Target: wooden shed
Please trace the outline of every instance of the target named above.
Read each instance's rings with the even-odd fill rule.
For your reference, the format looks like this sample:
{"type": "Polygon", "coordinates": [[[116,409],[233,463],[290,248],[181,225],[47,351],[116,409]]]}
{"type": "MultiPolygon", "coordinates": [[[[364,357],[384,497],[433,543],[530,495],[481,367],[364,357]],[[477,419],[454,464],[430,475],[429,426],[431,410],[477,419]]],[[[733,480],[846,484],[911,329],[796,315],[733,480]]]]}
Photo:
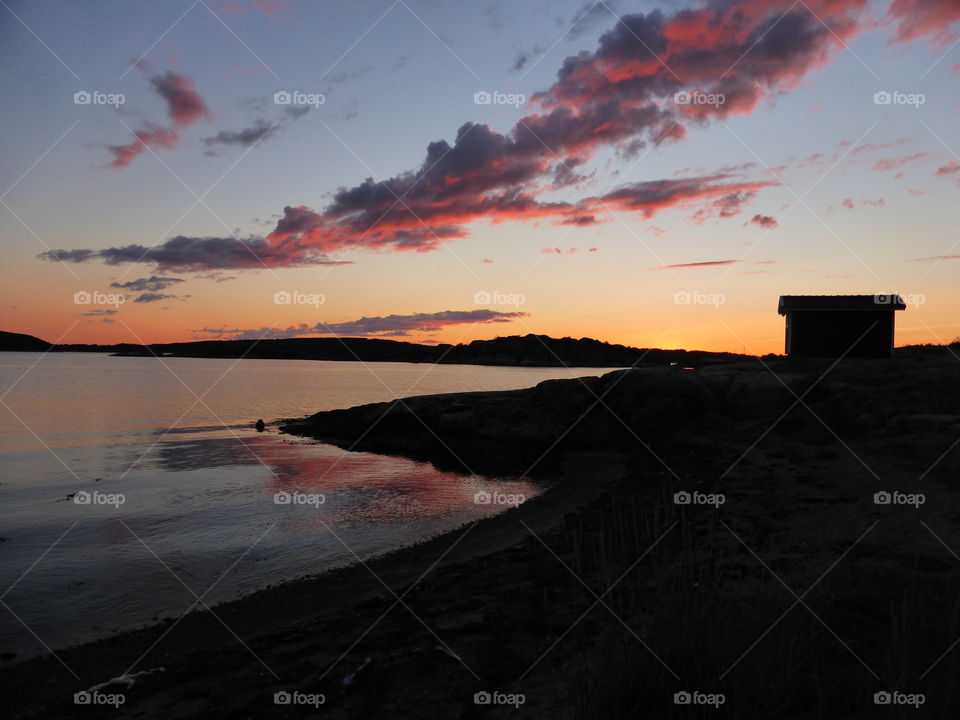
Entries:
{"type": "Polygon", "coordinates": [[[870,295],[802,296],[780,296],[777,313],[786,317],[786,355],[796,357],[891,357],[894,345],[895,312],[907,309],[900,295],[894,294],[870,295]]]}

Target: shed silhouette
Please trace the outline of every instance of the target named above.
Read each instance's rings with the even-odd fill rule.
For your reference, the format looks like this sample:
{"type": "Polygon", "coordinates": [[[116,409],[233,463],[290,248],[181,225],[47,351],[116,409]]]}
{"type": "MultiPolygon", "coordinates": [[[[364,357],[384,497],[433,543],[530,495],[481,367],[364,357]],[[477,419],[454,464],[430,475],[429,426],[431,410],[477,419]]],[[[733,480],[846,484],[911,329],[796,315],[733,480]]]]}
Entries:
{"type": "Polygon", "coordinates": [[[891,357],[894,345],[895,312],[907,308],[902,298],[895,294],[874,295],[794,296],[780,296],[777,313],[786,317],[786,354],[795,357],[891,357]]]}

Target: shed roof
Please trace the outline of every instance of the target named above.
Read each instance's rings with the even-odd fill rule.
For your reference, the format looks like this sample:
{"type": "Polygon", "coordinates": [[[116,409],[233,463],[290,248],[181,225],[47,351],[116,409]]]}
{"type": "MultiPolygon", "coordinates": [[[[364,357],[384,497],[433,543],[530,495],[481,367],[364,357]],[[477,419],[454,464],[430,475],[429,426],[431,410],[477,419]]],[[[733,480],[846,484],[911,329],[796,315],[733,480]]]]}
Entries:
{"type": "Polygon", "coordinates": [[[829,295],[783,296],[779,297],[778,314],[783,315],[795,311],[880,311],[884,310],[893,311],[906,309],[905,303],[898,294],[876,294],[874,295],[829,295]]]}

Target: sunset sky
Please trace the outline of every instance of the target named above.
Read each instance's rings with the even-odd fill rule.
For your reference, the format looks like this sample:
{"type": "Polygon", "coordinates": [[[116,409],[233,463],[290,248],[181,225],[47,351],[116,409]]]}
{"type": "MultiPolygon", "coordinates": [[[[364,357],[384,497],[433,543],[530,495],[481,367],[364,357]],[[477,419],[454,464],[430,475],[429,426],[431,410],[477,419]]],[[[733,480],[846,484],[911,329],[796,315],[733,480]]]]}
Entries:
{"type": "Polygon", "coordinates": [[[960,202],[960,3],[955,0],[719,0],[711,2],[352,0],[187,0],[89,3],[4,0],[0,9],[1,112],[4,135],[0,165],[1,328],[63,343],[163,342],[210,338],[340,335],[451,343],[515,334],[587,337],[638,346],[782,353],[784,320],[775,313],[779,294],[902,294],[909,308],[898,316],[897,344],[950,341],[960,335],[960,202]]]}

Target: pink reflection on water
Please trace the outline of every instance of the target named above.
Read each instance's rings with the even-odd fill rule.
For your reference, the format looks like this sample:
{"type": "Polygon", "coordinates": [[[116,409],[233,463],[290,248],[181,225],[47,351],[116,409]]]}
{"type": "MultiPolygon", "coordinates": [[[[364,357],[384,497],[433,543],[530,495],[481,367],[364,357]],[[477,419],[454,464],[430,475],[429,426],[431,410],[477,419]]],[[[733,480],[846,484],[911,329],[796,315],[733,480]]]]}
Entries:
{"type": "Polygon", "coordinates": [[[404,523],[461,516],[464,522],[508,509],[501,503],[476,503],[476,493],[496,491],[498,500],[505,500],[504,496],[529,500],[542,492],[542,487],[527,478],[491,478],[438,470],[431,464],[400,457],[347,451],[330,445],[307,442],[282,436],[245,433],[239,437],[204,439],[191,444],[178,443],[160,452],[160,463],[165,470],[194,469],[203,464],[213,467],[262,465],[269,473],[262,488],[263,501],[273,503],[273,496],[279,492],[323,495],[326,501],[320,506],[280,508],[282,518],[304,520],[313,516],[339,525],[404,523]]]}

